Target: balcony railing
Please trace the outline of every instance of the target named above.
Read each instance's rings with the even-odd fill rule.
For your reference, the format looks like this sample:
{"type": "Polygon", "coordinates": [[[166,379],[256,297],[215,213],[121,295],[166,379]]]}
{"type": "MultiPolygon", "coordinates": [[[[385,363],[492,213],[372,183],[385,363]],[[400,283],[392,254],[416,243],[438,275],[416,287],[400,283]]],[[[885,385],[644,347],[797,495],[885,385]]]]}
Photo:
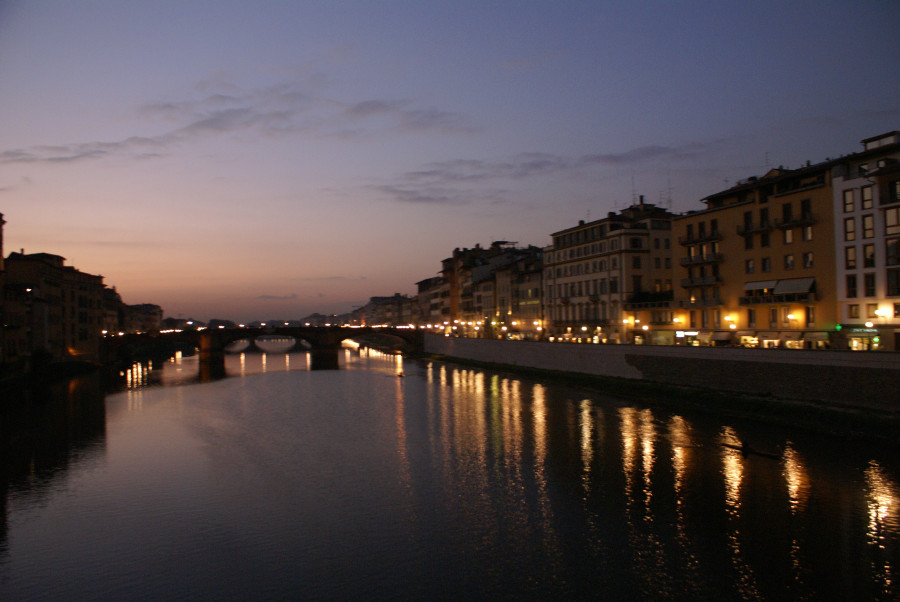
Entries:
{"type": "Polygon", "coordinates": [[[706,277],[685,278],[681,280],[681,286],[684,288],[707,286],[713,285],[721,281],[717,276],[704,276],[706,277]]]}
{"type": "Polygon", "coordinates": [[[802,214],[799,216],[793,216],[786,219],[775,219],[775,227],[779,229],[786,229],[814,225],[818,221],[815,215],[809,214],[802,214]]]}
{"type": "Polygon", "coordinates": [[[687,245],[707,242],[720,241],[722,237],[721,233],[717,230],[711,232],[679,237],[678,240],[679,244],[683,245],[687,245]]]}
{"type": "Polygon", "coordinates": [[[715,263],[723,261],[723,255],[720,253],[708,253],[704,255],[696,255],[692,257],[682,257],[679,263],[683,266],[699,265],[702,264],[715,263]]]}
{"type": "Polygon", "coordinates": [[[686,309],[717,306],[722,304],[721,300],[717,298],[710,298],[708,299],[682,300],[678,302],[678,307],[686,309]]]}
{"type": "Polygon", "coordinates": [[[744,235],[773,230],[773,226],[770,222],[766,221],[758,224],[747,223],[737,226],[737,233],[740,235],[744,235]]]}
{"type": "Polygon", "coordinates": [[[817,300],[816,294],[812,292],[806,292],[804,293],[797,293],[773,295],[765,295],[743,296],[738,299],[740,305],[753,305],[798,302],[812,302],[817,300]]]}

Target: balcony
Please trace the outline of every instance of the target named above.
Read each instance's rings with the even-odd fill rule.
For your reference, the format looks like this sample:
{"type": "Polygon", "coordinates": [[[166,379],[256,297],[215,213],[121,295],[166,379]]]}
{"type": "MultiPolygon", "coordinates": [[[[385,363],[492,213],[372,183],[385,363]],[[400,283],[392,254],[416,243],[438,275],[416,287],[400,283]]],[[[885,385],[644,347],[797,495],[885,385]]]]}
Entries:
{"type": "Polygon", "coordinates": [[[818,220],[813,214],[805,214],[795,217],[789,217],[785,219],[775,219],[775,227],[779,229],[784,230],[796,227],[801,227],[814,225],[818,220]]]}
{"type": "Polygon", "coordinates": [[[682,236],[678,238],[678,243],[684,246],[694,244],[718,241],[722,240],[722,236],[720,232],[716,231],[713,231],[708,233],[700,233],[695,235],[682,236]]]}
{"type": "Polygon", "coordinates": [[[710,298],[708,299],[682,300],[678,302],[678,307],[686,309],[712,307],[722,305],[721,299],[715,298],[710,298]]]}
{"type": "Polygon", "coordinates": [[[681,287],[686,288],[709,286],[714,285],[721,281],[717,276],[704,276],[706,277],[685,278],[681,280],[681,287]]]}
{"type": "Polygon", "coordinates": [[[679,263],[683,266],[691,266],[703,264],[715,263],[722,262],[724,258],[721,253],[708,253],[704,255],[698,255],[691,257],[682,257],[679,263]]]}
{"type": "Polygon", "coordinates": [[[764,232],[772,230],[774,226],[767,221],[755,225],[751,223],[746,223],[743,225],[737,227],[737,234],[742,235],[746,235],[760,232],[764,232]]]}
{"type": "Polygon", "coordinates": [[[776,304],[797,302],[798,303],[815,302],[818,296],[813,292],[804,292],[802,293],[779,294],[743,296],[738,299],[740,305],[744,306],[766,304],[776,304]]]}

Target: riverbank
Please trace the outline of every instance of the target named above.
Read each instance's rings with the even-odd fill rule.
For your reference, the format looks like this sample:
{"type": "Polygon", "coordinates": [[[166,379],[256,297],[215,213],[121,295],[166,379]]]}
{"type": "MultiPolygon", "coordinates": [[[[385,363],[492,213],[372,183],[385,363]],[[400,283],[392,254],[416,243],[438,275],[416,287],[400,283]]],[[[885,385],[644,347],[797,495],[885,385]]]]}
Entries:
{"type": "Polygon", "coordinates": [[[900,355],[893,353],[870,353],[831,351],[771,350],[577,344],[452,338],[427,335],[423,347],[427,356],[491,369],[512,371],[551,379],[613,396],[655,404],[676,405],[719,415],[746,418],[896,444],[900,430],[900,407],[896,393],[900,388],[900,355]]]}

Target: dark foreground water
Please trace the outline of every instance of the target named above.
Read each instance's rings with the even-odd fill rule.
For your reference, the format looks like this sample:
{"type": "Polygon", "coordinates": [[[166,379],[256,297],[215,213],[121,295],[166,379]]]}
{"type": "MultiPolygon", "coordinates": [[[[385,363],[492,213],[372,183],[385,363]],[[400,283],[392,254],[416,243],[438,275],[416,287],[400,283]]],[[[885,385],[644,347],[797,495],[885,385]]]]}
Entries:
{"type": "Polygon", "coordinates": [[[56,392],[56,398],[7,417],[4,465],[0,480],[0,600],[67,599],[535,599],[892,599],[900,594],[900,463],[893,449],[758,424],[679,413],[653,403],[622,402],[575,389],[482,370],[348,351],[341,371],[308,371],[304,355],[230,356],[228,379],[204,384],[193,382],[197,364],[187,360],[151,370],[138,366],[121,377],[123,392],[103,396],[96,380],[76,380],[56,392]],[[742,454],[742,443],[761,453],[742,454]]]}

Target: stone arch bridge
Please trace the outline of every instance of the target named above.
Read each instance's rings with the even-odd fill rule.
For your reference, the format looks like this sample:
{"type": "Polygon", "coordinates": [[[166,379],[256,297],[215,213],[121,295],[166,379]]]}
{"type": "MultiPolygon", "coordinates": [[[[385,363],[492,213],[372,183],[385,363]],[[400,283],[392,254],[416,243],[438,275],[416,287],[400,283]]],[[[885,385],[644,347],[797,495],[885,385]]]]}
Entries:
{"type": "Polygon", "coordinates": [[[342,341],[361,338],[371,341],[391,342],[410,352],[416,352],[422,349],[422,334],[415,329],[386,327],[373,328],[369,327],[268,327],[264,328],[224,328],[166,334],[159,336],[172,337],[191,342],[199,349],[200,371],[213,377],[224,374],[226,348],[233,343],[240,341],[248,341],[251,345],[255,345],[255,340],[262,337],[289,337],[295,339],[297,347],[304,341],[309,347],[312,369],[338,369],[338,356],[342,341]]]}

